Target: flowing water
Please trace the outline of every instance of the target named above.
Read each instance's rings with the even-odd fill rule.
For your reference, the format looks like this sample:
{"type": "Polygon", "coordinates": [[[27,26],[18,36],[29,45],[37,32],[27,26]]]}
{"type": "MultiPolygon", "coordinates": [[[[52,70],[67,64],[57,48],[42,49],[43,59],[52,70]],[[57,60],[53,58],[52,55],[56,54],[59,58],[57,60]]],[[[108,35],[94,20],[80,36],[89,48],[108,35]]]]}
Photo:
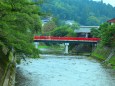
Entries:
{"type": "Polygon", "coordinates": [[[94,60],[84,56],[73,56],[55,55],[41,55],[41,58],[37,59],[25,59],[28,61],[24,62],[23,60],[21,64],[17,66],[16,86],[115,86],[115,72],[112,71],[112,70],[104,68],[100,63],[94,60]]]}

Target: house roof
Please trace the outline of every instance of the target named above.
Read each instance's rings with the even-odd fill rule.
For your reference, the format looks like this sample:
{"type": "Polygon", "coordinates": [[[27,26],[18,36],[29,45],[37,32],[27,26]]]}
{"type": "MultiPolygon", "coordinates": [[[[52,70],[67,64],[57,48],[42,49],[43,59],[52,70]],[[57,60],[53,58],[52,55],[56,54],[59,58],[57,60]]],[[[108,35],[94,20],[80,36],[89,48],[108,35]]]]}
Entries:
{"type": "Polygon", "coordinates": [[[92,28],[98,29],[100,27],[98,26],[80,26],[80,28],[79,29],[75,29],[74,32],[77,33],[90,33],[92,28]]]}
{"type": "Polygon", "coordinates": [[[107,22],[114,23],[115,23],[115,18],[112,19],[107,21],[107,22]]]}

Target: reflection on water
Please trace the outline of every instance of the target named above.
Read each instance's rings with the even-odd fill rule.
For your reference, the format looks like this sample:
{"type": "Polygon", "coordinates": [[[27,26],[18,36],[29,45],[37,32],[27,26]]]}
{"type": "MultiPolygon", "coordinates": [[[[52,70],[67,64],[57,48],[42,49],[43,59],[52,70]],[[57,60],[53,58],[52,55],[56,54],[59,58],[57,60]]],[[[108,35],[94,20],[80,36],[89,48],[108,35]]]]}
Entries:
{"type": "Polygon", "coordinates": [[[99,63],[94,60],[90,60],[88,59],[84,56],[75,56],[53,55],[41,55],[42,58],[38,59],[26,59],[28,60],[17,66],[17,76],[16,80],[17,80],[16,86],[115,86],[115,73],[110,71],[111,70],[105,69],[99,63]]]}

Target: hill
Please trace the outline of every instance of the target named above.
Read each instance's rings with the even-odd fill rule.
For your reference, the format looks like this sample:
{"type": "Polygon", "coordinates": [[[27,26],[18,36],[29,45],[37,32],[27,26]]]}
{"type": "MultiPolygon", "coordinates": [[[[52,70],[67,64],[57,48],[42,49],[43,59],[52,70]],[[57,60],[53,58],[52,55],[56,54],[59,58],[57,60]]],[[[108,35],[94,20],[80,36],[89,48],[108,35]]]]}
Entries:
{"type": "Polygon", "coordinates": [[[115,7],[111,6],[110,4],[106,4],[100,1],[101,2],[96,2],[92,0],[45,0],[45,2],[42,6],[42,11],[46,13],[50,13],[53,16],[62,20],[73,20],[81,24],[82,25],[99,25],[104,22],[107,21],[107,20],[115,17],[115,7]]]}

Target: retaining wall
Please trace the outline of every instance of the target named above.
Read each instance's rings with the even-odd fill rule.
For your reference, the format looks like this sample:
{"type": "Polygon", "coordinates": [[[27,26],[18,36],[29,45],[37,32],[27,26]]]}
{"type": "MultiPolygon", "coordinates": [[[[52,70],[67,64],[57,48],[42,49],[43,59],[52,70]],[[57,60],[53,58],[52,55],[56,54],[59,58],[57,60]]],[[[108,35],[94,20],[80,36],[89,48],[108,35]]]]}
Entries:
{"type": "MultiPolygon", "coordinates": [[[[0,49],[0,86],[15,86],[15,79],[16,65],[16,59],[13,55],[12,52],[9,52],[9,55],[7,51],[6,50],[5,52],[3,48],[1,51],[0,49]]],[[[7,50],[7,48],[5,49],[7,50]]]]}
{"type": "Polygon", "coordinates": [[[114,68],[115,68],[115,51],[112,51],[112,48],[106,47],[107,46],[104,47],[100,45],[98,45],[94,50],[92,53],[92,56],[97,59],[104,63],[106,63],[107,67],[109,65],[110,66],[114,68]],[[111,56],[111,54],[112,54],[112,55],[111,56]],[[109,58],[109,59],[108,60],[108,58],[109,58]]]}

